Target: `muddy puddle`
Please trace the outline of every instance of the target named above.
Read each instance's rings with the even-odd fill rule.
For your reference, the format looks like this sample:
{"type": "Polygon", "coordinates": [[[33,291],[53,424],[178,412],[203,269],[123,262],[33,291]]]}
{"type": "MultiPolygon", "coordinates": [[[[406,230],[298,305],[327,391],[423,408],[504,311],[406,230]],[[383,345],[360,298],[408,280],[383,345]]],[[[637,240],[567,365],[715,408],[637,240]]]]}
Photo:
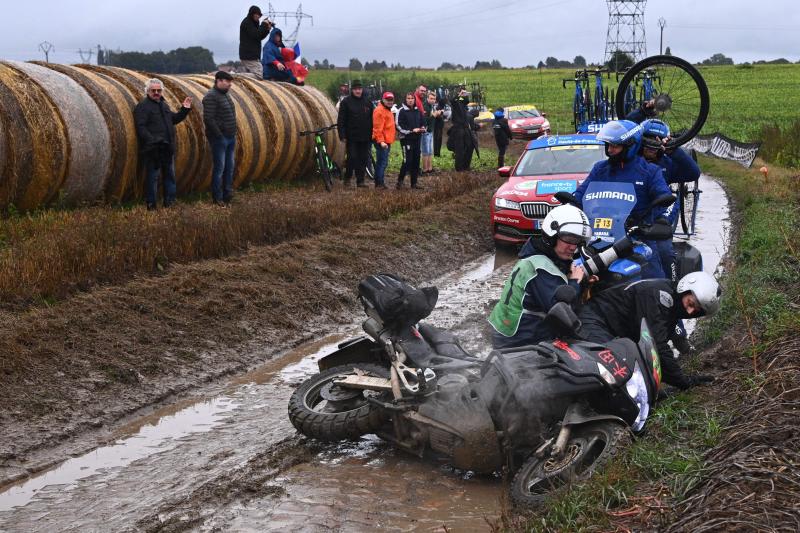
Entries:
{"type": "MultiPolygon", "coordinates": [[[[124,427],[112,444],[71,459],[50,470],[5,489],[0,495],[0,531],[132,531],[142,529],[140,519],[166,523],[183,522],[191,530],[280,531],[484,531],[500,509],[505,490],[501,479],[476,476],[404,454],[372,435],[354,443],[326,446],[300,461],[288,462],[289,466],[274,466],[273,475],[244,500],[223,497],[232,487],[221,482],[235,472],[248,480],[253,458],[284,453],[281,444],[295,432],[285,412],[289,397],[298,384],[317,371],[317,360],[334,350],[340,341],[360,334],[360,315],[352,324],[273,359],[260,368],[231,380],[219,396],[184,401],[124,427]]],[[[486,318],[515,259],[512,253],[486,255],[435,282],[440,289],[439,304],[427,321],[456,331],[467,349],[482,356],[490,351],[486,318]]],[[[706,271],[713,272],[727,244],[727,205],[724,193],[717,183],[703,178],[698,237],[691,240],[704,254],[706,271]]]]}

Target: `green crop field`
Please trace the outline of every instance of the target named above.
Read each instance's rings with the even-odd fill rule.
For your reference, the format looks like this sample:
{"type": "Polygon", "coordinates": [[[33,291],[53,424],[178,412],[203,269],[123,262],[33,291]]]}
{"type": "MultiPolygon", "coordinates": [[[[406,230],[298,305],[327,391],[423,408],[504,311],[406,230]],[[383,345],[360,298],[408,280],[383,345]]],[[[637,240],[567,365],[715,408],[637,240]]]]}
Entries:
{"type": "MultiPolygon", "coordinates": [[[[800,93],[794,84],[800,85],[800,65],[774,65],[699,67],[708,85],[711,98],[711,110],[703,132],[707,133],[718,131],[732,138],[743,141],[759,139],[762,125],[772,123],[785,126],[797,116],[800,109],[800,93]]],[[[561,79],[574,76],[573,70],[550,70],[510,69],[506,70],[482,70],[465,72],[439,71],[418,71],[413,74],[422,82],[428,79],[442,79],[453,83],[465,81],[478,82],[486,89],[487,104],[491,107],[518,104],[534,104],[548,114],[554,131],[570,132],[572,127],[571,101],[574,87],[562,88],[561,79]]],[[[391,88],[392,80],[412,75],[407,71],[352,73],[368,84],[380,79],[385,87],[391,88]]],[[[312,70],[308,82],[324,91],[347,72],[312,70]]]]}

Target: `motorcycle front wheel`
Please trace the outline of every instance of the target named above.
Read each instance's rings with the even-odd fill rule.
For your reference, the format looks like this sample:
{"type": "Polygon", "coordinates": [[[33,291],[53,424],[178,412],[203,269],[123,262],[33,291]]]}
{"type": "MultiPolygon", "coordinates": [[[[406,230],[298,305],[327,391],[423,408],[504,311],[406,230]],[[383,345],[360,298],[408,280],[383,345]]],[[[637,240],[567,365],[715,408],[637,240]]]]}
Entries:
{"type": "Polygon", "coordinates": [[[389,370],[380,366],[368,364],[338,366],[324,371],[308,379],[292,394],[288,408],[290,420],[297,430],[309,437],[327,441],[336,441],[359,438],[363,435],[376,432],[388,419],[388,413],[379,407],[366,401],[369,395],[378,397],[384,395],[389,399],[388,394],[337,386],[334,380],[357,374],[357,370],[368,376],[389,378],[389,370]]]}
{"type": "Polygon", "coordinates": [[[585,424],[574,428],[564,452],[560,458],[550,457],[539,458],[533,455],[525,462],[512,480],[511,495],[513,503],[518,506],[531,508],[540,506],[549,497],[567,488],[571,482],[588,479],[594,471],[613,459],[619,449],[625,446],[630,440],[630,431],[622,424],[610,421],[585,424]]]}

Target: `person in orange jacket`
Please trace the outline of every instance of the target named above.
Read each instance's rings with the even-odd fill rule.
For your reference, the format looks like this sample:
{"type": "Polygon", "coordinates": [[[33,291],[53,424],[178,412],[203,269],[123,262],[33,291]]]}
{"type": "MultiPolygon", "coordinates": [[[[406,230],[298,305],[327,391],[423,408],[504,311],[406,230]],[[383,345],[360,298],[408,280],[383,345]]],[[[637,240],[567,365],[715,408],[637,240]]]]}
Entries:
{"type": "Polygon", "coordinates": [[[396,131],[395,118],[392,112],[392,108],[394,104],[394,95],[390,92],[384,92],[381,101],[376,107],[373,112],[373,125],[372,138],[376,151],[375,171],[374,180],[376,188],[385,189],[387,188],[384,181],[384,176],[388,163],[391,145],[396,140],[396,131]]]}

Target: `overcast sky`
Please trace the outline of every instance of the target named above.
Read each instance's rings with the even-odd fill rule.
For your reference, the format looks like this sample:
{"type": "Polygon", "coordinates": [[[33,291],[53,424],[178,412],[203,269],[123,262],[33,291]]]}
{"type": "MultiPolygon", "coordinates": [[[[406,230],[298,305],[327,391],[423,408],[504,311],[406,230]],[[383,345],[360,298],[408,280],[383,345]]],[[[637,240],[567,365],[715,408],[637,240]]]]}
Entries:
{"type": "MultiPolygon", "coordinates": [[[[326,58],[334,64],[344,66],[351,57],[435,68],[444,61],[473,65],[476,60],[499,59],[504,66],[534,65],[549,56],[570,60],[579,54],[591,62],[603,60],[609,11],[604,0],[407,0],[399,2],[302,0],[303,10],[314,17],[301,23],[300,39],[303,55],[310,60],[326,58]],[[402,14],[395,11],[396,6],[405,6],[402,14]]],[[[165,0],[157,3],[138,0],[39,0],[32,2],[0,0],[4,31],[0,32],[0,59],[44,59],[38,44],[45,40],[55,45],[50,60],[66,64],[80,62],[78,51],[99,45],[112,49],[147,51],[199,45],[211,48],[218,63],[238,58],[238,27],[250,4],[219,0],[165,0]]],[[[687,0],[649,0],[645,19],[648,55],[659,53],[659,17],[666,19],[664,41],[675,54],[691,61],[700,61],[719,51],[739,62],[784,57],[797,62],[800,58],[800,10],[796,0],[729,1],[687,0]]],[[[276,10],[295,12],[300,1],[277,0],[272,3],[276,10]]],[[[287,36],[294,30],[296,19],[276,20],[287,36]]],[[[269,2],[259,4],[266,15],[269,2]]]]}

